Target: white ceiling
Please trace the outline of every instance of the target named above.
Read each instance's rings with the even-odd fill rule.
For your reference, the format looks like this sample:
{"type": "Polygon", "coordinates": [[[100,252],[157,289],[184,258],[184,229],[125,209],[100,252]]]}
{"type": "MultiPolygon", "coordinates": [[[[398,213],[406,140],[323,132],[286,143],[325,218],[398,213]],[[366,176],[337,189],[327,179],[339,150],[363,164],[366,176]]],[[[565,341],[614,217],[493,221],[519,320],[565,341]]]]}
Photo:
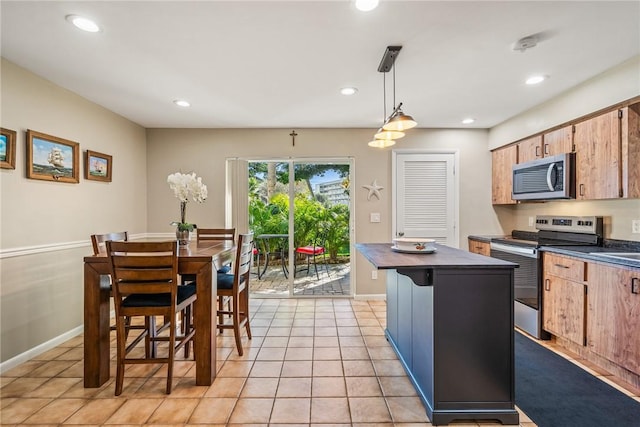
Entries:
{"type": "MultiPolygon", "coordinates": [[[[536,105],[640,53],[640,1],[602,1],[382,1],[378,9],[367,13],[356,10],[352,1],[86,1],[1,1],[1,54],[5,58],[145,127],[260,128],[378,128],[383,118],[383,74],[376,70],[387,45],[403,45],[396,63],[396,101],[424,127],[461,127],[460,120],[469,116],[478,119],[471,127],[488,128],[536,105]],[[64,20],[67,14],[82,14],[97,21],[103,30],[95,34],[81,32],[64,20]],[[541,38],[537,46],[523,53],[512,51],[515,40],[534,34],[541,38]],[[534,73],[548,74],[550,79],[536,87],[523,85],[525,78],[534,73]],[[352,85],[360,90],[354,97],[340,95],[339,88],[352,85]],[[171,101],[180,97],[189,100],[193,107],[179,109],[171,101]]],[[[387,74],[387,115],[392,107],[392,73],[387,74]]]]}

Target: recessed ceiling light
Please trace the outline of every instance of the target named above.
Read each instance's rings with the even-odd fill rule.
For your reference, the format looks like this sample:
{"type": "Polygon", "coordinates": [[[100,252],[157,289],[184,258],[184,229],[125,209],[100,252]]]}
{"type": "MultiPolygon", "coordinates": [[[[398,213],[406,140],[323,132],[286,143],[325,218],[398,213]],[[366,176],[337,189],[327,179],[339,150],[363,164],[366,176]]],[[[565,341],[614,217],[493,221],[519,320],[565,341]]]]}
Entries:
{"type": "Polygon", "coordinates": [[[542,75],[535,75],[528,78],[525,83],[528,85],[534,85],[538,84],[542,82],[548,78],[548,76],[542,75]]]}
{"type": "Polygon", "coordinates": [[[475,122],[475,119],[473,118],[466,118],[462,120],[462,124],[471,124],[475,122]]]}
{"type": "Polygon", "coordinates": [[[379,2],[379,0],[356,0],[355,3],[356,8],[361,11],[370,11],[374,9],[378,6],[379,2]]]}
{"type": "Polygon", "coordinates": [[[340,89],[340,93],[343,95],[347,95],[347,96],[356,94],[358,90],[354,87],[345,87],[340,89]]]}
{"type": "Polygon", "coordinates": [[[67,15],[66,20],[71,23],[78,28],[84,31],[91,32],[96,32],[100,31],[100,27],[93,21],[87,18],[77,15],[67,15]]]}
{"type": "Polygon", "coordinates": [[[184,100],[174,100],[173,102],[177,105],[181,107],[189,107],[190,105],[190,103],[188,101],[184,100]]]}

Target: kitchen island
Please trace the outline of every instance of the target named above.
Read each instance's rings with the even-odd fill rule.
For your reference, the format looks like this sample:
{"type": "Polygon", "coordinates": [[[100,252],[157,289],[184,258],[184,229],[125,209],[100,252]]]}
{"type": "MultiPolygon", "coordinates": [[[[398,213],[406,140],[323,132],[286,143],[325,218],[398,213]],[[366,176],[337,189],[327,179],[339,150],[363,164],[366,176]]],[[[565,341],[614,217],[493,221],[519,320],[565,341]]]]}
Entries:
{"type": "Polygon", "coordinates": [[[514,364],[513,275],[516,264],[436,244],[436,253],[396,253],[391,250],[391,244],[356,244],[356,248],[377,268],[387,270],[387,323],[386,336],[399,358],[425,406],[428,417],[434,425],[446,424],[459,419],[497,420],[504,424],[519,424],[519,417],[515,407],[514,364]]]}

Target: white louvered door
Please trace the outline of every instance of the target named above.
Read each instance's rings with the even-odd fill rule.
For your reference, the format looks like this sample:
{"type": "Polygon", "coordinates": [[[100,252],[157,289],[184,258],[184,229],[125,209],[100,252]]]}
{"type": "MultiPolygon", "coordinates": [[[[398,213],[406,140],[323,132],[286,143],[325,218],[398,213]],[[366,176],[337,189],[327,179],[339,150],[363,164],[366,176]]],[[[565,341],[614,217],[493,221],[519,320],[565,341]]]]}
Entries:
{"type": "Polygon", "coordinates": [[[426,237],[433,238],[439,243],[458,248],[457,217],[457,185],[455,172],[456,158],[456,152],[444,153],[409,153],[395,152],[394,197],[395,236],[414,237],[426,237]]]}

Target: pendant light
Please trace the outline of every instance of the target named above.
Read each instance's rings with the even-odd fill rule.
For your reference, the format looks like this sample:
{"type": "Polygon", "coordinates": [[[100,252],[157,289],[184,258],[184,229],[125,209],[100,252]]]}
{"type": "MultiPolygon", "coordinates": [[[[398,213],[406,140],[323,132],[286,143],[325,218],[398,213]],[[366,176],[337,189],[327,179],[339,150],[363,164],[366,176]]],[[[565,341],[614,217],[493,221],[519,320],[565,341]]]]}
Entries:
{"type": "Polygon", "coordinates": [[[368,143],[369,147],[384,148],[394,145],[396,140],[405,136],[404,130],[410,129],[417,126],[417,122],[409,115],[403,114],[401,102],[396,108],[395,101],[395,68],[394,66],[395,60],[402,46],[387,46],[387,47],[377,70],[383,73],[383,125],[376,133],[373,140],[368,143]],[[393,102],[394,110],[387,118],[386,111],[386,73],[393,68],[393,102]]]}

